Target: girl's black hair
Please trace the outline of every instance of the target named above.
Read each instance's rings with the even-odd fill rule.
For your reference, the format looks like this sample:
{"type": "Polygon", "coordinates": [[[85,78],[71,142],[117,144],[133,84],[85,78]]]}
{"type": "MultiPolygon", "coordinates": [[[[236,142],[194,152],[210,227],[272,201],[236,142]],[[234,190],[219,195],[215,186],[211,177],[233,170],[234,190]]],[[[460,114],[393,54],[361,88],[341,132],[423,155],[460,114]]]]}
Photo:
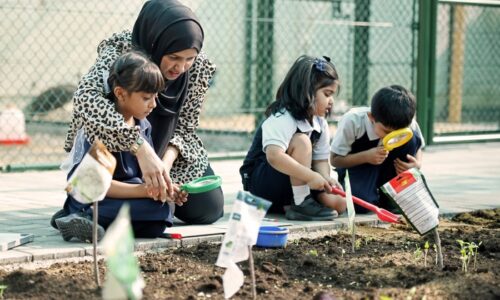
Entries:
{"type": "Polygon", "coordinates": [[[339,77],[335,67],[328,57],[316,58],[302,54],[295,62],[288,72],[285,78],[279,87],[277,92],[275,101],[268,106],[266,110],[266,116],[287,110],[297,120],[311,120],[314,114],[314,107],[315,103],[314,98],[317,90],[335,83],[339,83],[339,77]]]}
{"type": "Polygon", "coordinates": [[[147,58],[144,54],[138,51],[131,51],[119,57],[112,65],[107,82],[110,89],[111,90],[108,96],[109,99],[116,100],[113,92],[115,87],[119,86],[126,90],[128,93],[137,92],[156,93],[164,89],[165,85],[165,81],[161,72],[158,66],[147,58]]]}

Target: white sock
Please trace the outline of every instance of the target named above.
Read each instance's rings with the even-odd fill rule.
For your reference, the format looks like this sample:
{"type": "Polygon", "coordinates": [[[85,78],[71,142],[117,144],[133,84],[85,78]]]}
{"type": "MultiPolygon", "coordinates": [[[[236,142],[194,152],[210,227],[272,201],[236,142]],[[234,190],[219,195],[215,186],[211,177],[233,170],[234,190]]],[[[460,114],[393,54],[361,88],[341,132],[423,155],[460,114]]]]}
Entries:
{"type": "Polygon", "coordinates": [[[308,185],[302,185],[298,186],[292,186],[292,188],[294,200],[295,205],[299,205],[304,201],[305,197],[309,195],[310,193],[310,189],[308,185]]]}

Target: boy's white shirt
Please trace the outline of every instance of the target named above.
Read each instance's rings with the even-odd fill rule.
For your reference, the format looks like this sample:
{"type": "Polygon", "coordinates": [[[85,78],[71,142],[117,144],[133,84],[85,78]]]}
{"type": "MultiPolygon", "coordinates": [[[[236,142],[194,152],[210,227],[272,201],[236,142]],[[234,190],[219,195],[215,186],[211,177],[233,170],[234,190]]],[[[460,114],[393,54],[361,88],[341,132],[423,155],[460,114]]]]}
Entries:
{"type": "Polygon", "coordinates": [[[286,112],[271,115],[262,123],[262,147],[264,152],[266,151],[266,147],[270,145],[275,145],[286,151],[293,136],[297,132],[297,128],[302,132],[308,134],[309,137],[313,130],[321,133],[320,138],[314,146],[312,156],[312,160],[323,160],[328,159],[330,154],[329,136],[329,130],[327,122],[325,118],[317,116],[314,116],[312,126],[307,120],[297,121],[287,110],[286,112]]]}
{"type": "MultiPolygon", "coordinates": [[[[356,107],[358,108],[353,108],[346,113],[339,122],[336,133],[331,143],[331,152],[341,156],[345,156],[351,152],[353,143],[360,138],[361,138],[366,132],[370,141],[376,140],[380,139],[375,132],[373,125],[367,114],[371,111],[370,107],[356,107]]],[[[409,128],[419,133],[420,137],[423,137],[418,124],[414,118],[409,128]]],[[[425,142],[423,138],[421,138],[422,145],[421,145],[420,149],[424,148],[425,142]]]]}

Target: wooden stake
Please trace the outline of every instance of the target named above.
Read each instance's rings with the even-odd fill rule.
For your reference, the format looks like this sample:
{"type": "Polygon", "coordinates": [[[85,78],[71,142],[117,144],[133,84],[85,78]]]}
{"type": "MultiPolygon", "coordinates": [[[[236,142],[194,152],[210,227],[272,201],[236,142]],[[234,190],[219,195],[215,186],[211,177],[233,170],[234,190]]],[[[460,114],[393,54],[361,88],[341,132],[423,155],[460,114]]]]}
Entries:
{"type": "Polygon", "coordinates": [[[355,225],[353,225],[352,232],[352,253],[355,253],[355,242],[356,240],[355,233],[356,229],[355,231],[355,225]]]}
{"type": "Polygon", "coordinates": [[[93,252],[94,266],[94,270],[95,280],[98,287],[100,287],[101,286],[100,281],[98,265],[97,254],[98,231],[97,229],[98,227],[98,201],[93,202],[93,229],[93,252]]]}
{"type": "Polygon", "coordinates": [[[252,295],[254,300],[255,300],[257,296],[256,289],[256,280],[255,276],[254,263],[252,250],[252,246],[250,245],[248,246],[249,256],[249,265],[252,283],[252,295]]]}
{"type": "Polygon", "coordinates": [[[443,260],[441,245],[441,241],[438,233],[437,226],[434,230],[434,233],[435,243],[437,247],[437,255],[439,266],[439,267],[442,271],[443,267],[444,269],[443,260]]]}

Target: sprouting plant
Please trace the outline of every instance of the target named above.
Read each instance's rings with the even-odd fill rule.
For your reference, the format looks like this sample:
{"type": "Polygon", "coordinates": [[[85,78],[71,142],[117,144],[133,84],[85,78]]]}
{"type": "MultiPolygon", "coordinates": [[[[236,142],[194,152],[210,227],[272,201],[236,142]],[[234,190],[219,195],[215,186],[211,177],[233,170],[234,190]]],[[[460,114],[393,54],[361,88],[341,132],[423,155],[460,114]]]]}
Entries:
{"type": "Polygon", "coordinates": [[[3,293],[4,291],[7,287],[7,285],[0,285],[0,299],[3,299],[3,293]]]}
{"type": "Polygon", "coordinates": [[[427,240],[424,245],[424,267],[427,267],[427,256],[429,249],[429,243],[427,240]]]}
{"type": "Polygon", "coordinates": [[[370,236],[371,237],[365,237],[365,246],[369,244],[368,243],[374,240],[374,238],[370,236]]]}
{"type": "Polygon", "coordinates": [[[468,245],[469,258],[471,256],[475,257],[474,258],[474,260],[473,267],[475,271],[476,269],[477,258],[479,246],[483,243],[482,242],[481,240],[478,244],[473,243],[475,242],[470,242],[468,245]]]}
{"type": "Polygon", "coordinates": [[[313,250],[309,250],[309,255],[314,256],[318,257],[317,256],[319,255],[317,250],[315,249],[311,249],[313,250]]]}
{"type": "Polygon", "coordinates": [[[419,245],[417,243],[416,245],[416,249],[413,253],[415,262],[419,260],[422,255],[422,251],[419,245]]]}
{"type": "Polygon", "coordinates": [[[468,247],[469,243],[462,240],[457,240],[460,246],[460,252],[461,256],[460,258],[462,262],[462,271],[467,272],[468,258],[469,260],[468,249],[469,249],[468,247]]]}
{"type": "Polygon", "coordinates": [[[360,249],[361,247],[361,240],[359,239],[358,238],[355,242],[355,249],[360,249]]]}
{"type": "Polygon", "coordinates": [[[346,252],[346,250],[340,247],[339,247],[341,250],[341,255],[342,259],[343,257],[346,252]]]}

